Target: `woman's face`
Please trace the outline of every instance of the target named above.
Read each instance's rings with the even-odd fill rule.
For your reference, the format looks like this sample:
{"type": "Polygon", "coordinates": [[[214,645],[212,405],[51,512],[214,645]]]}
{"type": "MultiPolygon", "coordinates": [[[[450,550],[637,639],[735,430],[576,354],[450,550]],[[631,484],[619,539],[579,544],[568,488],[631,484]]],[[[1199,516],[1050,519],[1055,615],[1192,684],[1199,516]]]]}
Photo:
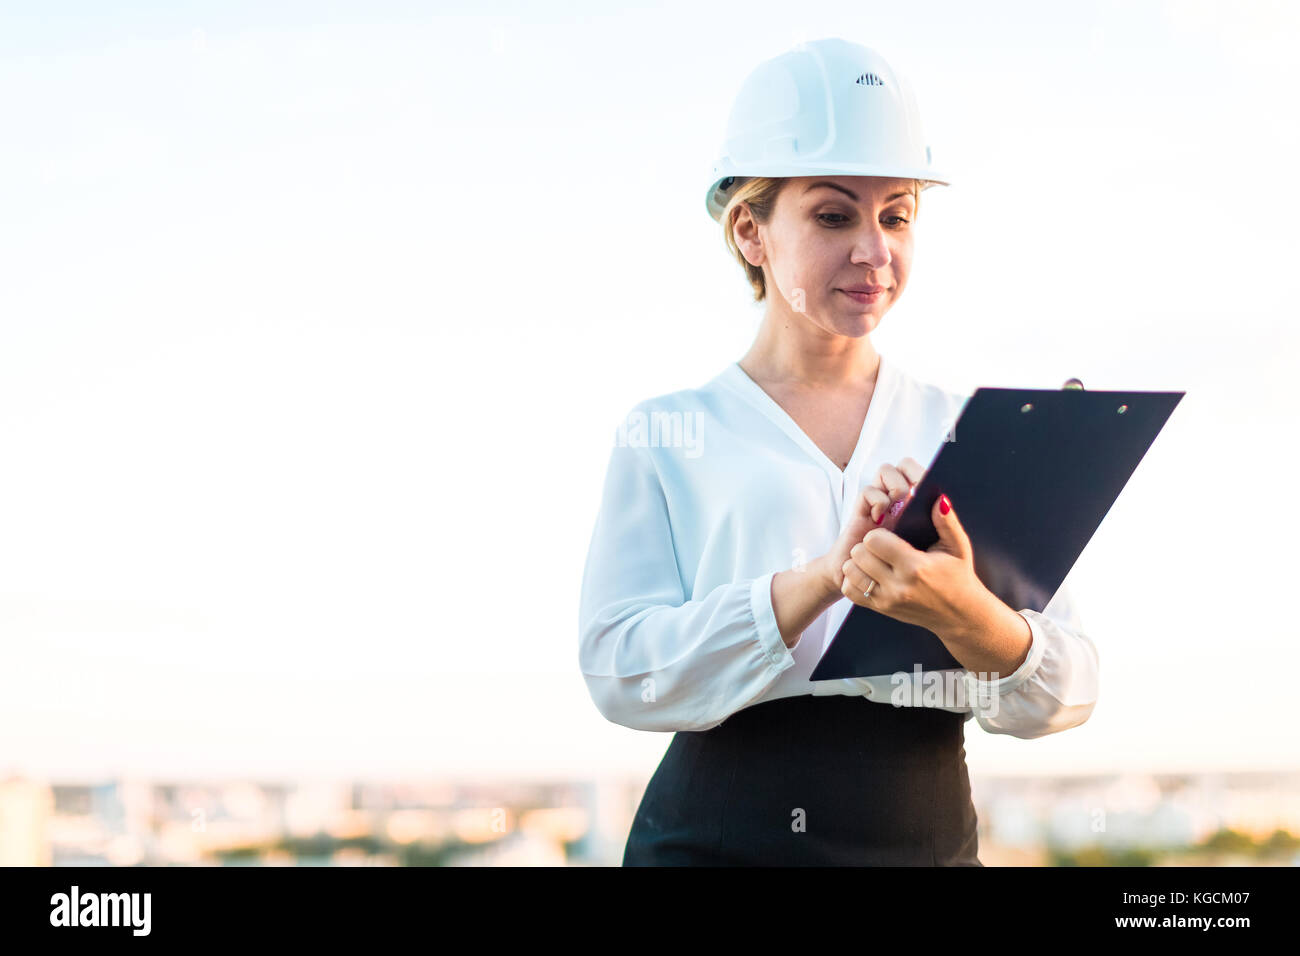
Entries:
{"type": "Polygon", "coordinates": [[[770,309],[788,310],[832,334],[859,337],[874,330],[902,293],[909,274],[913,250],[914,199],[911,180],[861,176],[816,176],[791,178],[779,193],[770,222],[756,228],[748,221],[746,232],[753,254],[741,246],[750,262],[764,267],[770,309]],[[869,287],[873,294],[850,294],[869,287]]]}

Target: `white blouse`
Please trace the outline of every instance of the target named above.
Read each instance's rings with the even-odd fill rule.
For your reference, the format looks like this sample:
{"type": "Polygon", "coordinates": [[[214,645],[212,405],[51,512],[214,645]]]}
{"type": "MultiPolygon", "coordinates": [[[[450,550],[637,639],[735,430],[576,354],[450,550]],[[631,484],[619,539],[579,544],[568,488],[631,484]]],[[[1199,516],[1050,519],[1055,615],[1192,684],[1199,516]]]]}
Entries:
{"type": "Polygon", "coordinates": [[[1086,722],[1098,697],[1098,657],[1064,583],[1042,613],[1020,608],[1032,632],[1031,650],[1015,672],[988,683],[965,670],[929,672],[904,695],[897,675],[811,682],[810,674],[853,604],[843,597],[819,616],[789,649],[781,638],[770,599],[773,575],[800,566],[829,551],[838,537],[848,509],[884,463],[895,464],[909,456],[928,466],[953,427],[968,396],[915,380],[882,354],[877,382],[853,457],[842,472],[771,397],[734,362],[701,388],[683,390],[639,402],[618,427],[582,581],[579,624],[579,663],[590,693],[600,713],[612,722],[647,731],[697,731],[717,726],[733,713],[761,702],[802,694],[860,696],[883,705],[934,706],[976,717],[985,731],[1032,739],[1086,722]]]}

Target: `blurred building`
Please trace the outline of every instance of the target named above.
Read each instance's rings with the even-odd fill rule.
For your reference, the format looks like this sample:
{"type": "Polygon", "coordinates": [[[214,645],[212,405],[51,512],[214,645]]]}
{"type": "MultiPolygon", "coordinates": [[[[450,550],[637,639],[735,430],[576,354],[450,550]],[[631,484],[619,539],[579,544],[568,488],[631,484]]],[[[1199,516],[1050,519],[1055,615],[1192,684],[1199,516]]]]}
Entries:
{"type": "MultiPolygon", "coordinates": [[[[380,865],[526,866],[617,865],[648,778],[613,777],[574,781],[281,782],[225,781],[178,783],[128,779],[51,782],[12,776],[0,780],[0,865],[380,865]]],[[[1296,773],[1124,774],[1059,777],[972,776],[972,790],[979,818],[981,860],[987,865],[1047,865],[1055,852],[1139,849],[1169,856],[1160,862],[1183,866],[1179,852],[1230,830],[1225,847],[1204,862],[1259,861],[1258,843],[1274,835],[1268,859],[1285,861],[1290,838],[1278,831],[1300,836],[1300,774],[1296,773]]],[[[1291,855],[1300,864],[1300,843],[1291,855]]]]}

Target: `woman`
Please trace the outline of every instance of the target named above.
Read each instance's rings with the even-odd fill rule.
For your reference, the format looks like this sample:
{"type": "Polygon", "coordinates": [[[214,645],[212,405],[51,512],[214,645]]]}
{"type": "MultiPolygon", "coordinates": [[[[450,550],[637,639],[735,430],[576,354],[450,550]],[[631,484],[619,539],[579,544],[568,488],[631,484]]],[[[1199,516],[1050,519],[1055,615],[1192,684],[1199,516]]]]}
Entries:
{"type": "Polygon", "coordinates": [[[1087,721],[1097,697],[1097,655],[1063,586],[1043,612],[1007,607],[978,580],[957,503],[941,496],[932,515],[941,540],[922,553],[877,523],[909,494],[958,416],[966,396],[917,381],[873,348],[870,336],[908,284],[920,190],[946,182],[930,171],[914,101],[882,57],[857,44],[827,38],[761,64],[741,89],[706,202],[767,311],[751,349],[704,386],[642,401],[619,430],[584,573],[580,617],[580,664],[593,699],[605,718],[636,729],[676,732],[637,809],[623,865],[981,865],[964,748],[964,722],[974,715],[986,731],[1031,739],[1087,721]],[[892,675],[813,682],[808,676],[853,603],[932,629],[962,666],[957,694],[899,696],[892,675]]]}

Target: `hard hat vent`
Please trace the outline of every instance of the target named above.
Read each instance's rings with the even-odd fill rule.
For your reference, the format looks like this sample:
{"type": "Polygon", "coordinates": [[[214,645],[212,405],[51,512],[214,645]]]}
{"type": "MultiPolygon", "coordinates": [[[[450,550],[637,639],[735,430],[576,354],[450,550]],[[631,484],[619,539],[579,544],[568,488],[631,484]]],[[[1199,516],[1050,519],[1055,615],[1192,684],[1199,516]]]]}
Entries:
{"type": "Polygon", "coordinates": [[[858,76],[855,82],[860,85],[866,85],[881,86],[885,85],[882,79],[876,74],[868,72],[858,76]]]}

